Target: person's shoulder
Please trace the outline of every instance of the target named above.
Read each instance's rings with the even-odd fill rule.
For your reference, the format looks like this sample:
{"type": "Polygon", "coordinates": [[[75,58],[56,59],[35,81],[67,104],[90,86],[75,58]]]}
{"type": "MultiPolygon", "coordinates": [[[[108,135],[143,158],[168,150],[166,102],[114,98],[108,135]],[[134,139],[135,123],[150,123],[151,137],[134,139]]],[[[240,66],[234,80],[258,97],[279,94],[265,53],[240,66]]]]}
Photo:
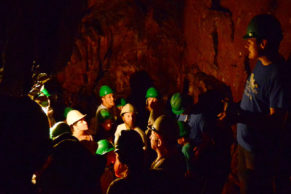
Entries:
{"type": "Polygon", "coordinates": [[[203,121],[205,118],[203,114],[201,113],[191,113],[190,116],[190,120],[195,121],[203,121]]]}
{"type": "Polygon", "coordinates": [[[138,132],[139,133],[145,134],[144,133],[144,132],[141,128],[137,127],[134,127],[134,130],[138,132]]]}
{"type": "Polygon", "coordinates": [[[126,128],[126,127],[125,123],[121,123],[123,124],[119,124],[116,129],[116,131],[123,130],[127,129],[126,128]]]}
{"type": "Polygon", "coordinates": [[[121,192],[125,190],[123,189],[126,188],[127,184],[127,180],[124,178],[118,178],[114,180],[110,183],[110,184],[107,190],[107,194],[113,194],[117,193],[116,194],[121,192]]]}
{"type": "Polygon", "coordinates": [[[203,116],[204,115],[200,112],[192,112],[190,115],[190,116],[198,118],[202,118],[203,116]]]}
{"type": "Polygon", "coordinates": [[[193,145],[192,147],[191,142],[190,144],[189,142],[185,144],[182,148],[182,150],[187,151],[193,149],[193,145]]]}
{"type": "Polygon", "coordinates": [[[102,109],[107,109],[107,107],[105,107],[102,103],[97,107],[96,114],[96,115],[99,114],[102,109]]]}

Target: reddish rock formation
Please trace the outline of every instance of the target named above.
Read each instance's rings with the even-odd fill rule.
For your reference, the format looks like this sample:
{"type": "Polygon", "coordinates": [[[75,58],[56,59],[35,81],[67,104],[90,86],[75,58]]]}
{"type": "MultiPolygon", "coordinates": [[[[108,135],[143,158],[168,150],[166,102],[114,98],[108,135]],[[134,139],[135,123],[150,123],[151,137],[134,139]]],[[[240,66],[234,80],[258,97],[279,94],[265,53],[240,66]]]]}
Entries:
{"type": "MultiPolygon", "coordinates": [[[[68,95],[79,94],[81,90],[86,91],[83,95],[89,95],[101,85],[106,83],[114,87],[119,95],[126,96],[130,93],[129,82],[130,75],[137,71],[145,70],[150,76],[163,95],[168,95],[175,91],[182,91],[185,79],[189,81],[188,93],[195,97],[196,102],[201,88],[215,86],[200,86],[204,81],[197,78],[196,73],[202,72],[210,77],[214,78],[230,87],[235,101],[239,101],[244,87],[244,82],[250,69],[245,53],[243,36],[249,21],[254,15],[261,13],[272,13],[281,21],[285,36],[280,50],[285,58],[289,58],[291,37],[289,31],[291,31],[290,22],[291,15],[288,10],[290,6],[289,1],[273,1],[269,0],[248,2],[244,1],[232,1],[226,0],[222,1],[212,0],[196,1],[192,0],[178,1],[167,1],[163,0],[155,1],[133,1],[129,0],[123,1],[103,1],[91,0],[86,14],[82,20],[80,36],[76,40],[72,56],[64,70],[58,73],[59,79],[68,95]]],[[[215,82],[209,85],[217,85],[215,82]]]]}

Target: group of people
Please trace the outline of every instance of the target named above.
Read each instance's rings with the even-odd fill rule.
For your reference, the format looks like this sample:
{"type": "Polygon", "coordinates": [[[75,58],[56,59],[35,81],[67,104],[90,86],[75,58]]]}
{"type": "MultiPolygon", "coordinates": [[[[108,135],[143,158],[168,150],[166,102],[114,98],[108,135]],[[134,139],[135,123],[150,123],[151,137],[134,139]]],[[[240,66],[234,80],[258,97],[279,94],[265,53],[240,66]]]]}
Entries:
{"type": "MultiPolygon", "coordinates": [[[[1,154],[5,159],[1,168],[2,175],[0,181],[0,191],[15,193],[33,191],[37,193],[154,193],[197,193],[210,194],[221,193],[230,171],[231,156],[230,147],[234,142],[232,125],[237,122],[238,164],[238,171],[241,193],[288,193],[290,188],[289,172],[281,174],[277,167],[280,156],[280,139],[286,128],[288,107],[286,89],[280,73],[281,58],[278,53],[279,44],[283,37],[279,22],[272,15],[263,14],[254,17],[249,24],[246,35],[249,59],[257,60],[256,66],[248,78],[242,100],[239,106],[230,102],[229,98],[219,90],[211,89],[199,95],[198,103],[193,105],[193,99],[186,94],[177,92],[171,95],[168,101],[163,101],[157,89],[153,86],[148,88],[144,97],[146,106],[143,110],[137,110],[136,105],[126,98],[115,99],[115,94],[111,87],[104,85],[100,87],[99,92],[101,103],[97,108],[96,113],[92,118],[73,108],[64,109],[65,120],[57,121],[52,115],[52,111],[46,109],[42,112],[28,99],[12,99],[6,96],[1,97],[1,107],[10,107],[2,109],[0,117],[1,139],[1,154]],[[50,128],[50,141],[47,135],[46,129],[50,128]],[[140,120],[148,120],[144,126],[140,120]],[[19,187],[15,187],[13,183],[18,183],[19,187]],[[16,161],[23,161],[20,166],[16,161]],[[18,154],[11,155],[11,151],[18,154]],[[14,133],[18,134],[16,138],[14,133]]],[[[41,90],[40,95],[49,98],[48,90],[41,90]]],[[[49,103],[38,103],[42,107],[48,107],[49,103]]]]}
{"type": "MultiPolygon", "coordinates": [[[[107,85],[100,86],[99,95],[102,103],[97,107],[96,114],[91,118],[77,110],[72,108],[66,108],[66,120],[57,122],[51,121],[50,136],[53,141],[53,150],[51,154],[52,158],[57,157],[54,152],[58,152],[67,144],[71,146],[77,142],[91,154],[95,157],[95,163],[99,162],[98,169],[92,167],[99,176],[96,183],[102,193],[120,193],[122,189],[126,193],[194,193],[220,193],[227,178],[230,166],[230,146],[233,142],[231,128],[223,121],[219,122],[218,114],[224,111],[222,95],[215,91],[210,91],[201,96],[200,103],[194,106],[190,96],[175,92],[170,99],[170,110],[161,99],[158,91],[154,86],[147,89],[145,96],[145,105],[144,114],[140,114],[133,105],[123,97],[116,102],[114,91],[107,85]],[[145,115],[148,121],[145,126],[137,126],[137,119],[144,119],[145,115]],[[161,182],[153,188],[153,183],[148,180],[161,182]],[[207,105],[211,101],[211,111],[207,105]],[[197,184],[194,188],[193,182],[197,184]]],[[[34,174],[35,184],[42,188],[53,188],[55,187],[46,185],[56,180],[50,180],[47,174],[56,173],[56,169],[49,169],[53,166],[50,162],[42,169],[34,174]]]]}

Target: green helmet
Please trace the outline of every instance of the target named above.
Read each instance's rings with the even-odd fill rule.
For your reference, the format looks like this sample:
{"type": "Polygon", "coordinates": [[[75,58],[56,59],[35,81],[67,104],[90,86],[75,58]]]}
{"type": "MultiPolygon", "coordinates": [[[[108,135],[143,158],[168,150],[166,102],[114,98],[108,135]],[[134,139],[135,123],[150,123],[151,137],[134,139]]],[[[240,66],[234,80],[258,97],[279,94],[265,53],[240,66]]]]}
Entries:
{"type": "Polygon", "coordinates": [[[178,121],[179,131],[179,137],[187,137],[189,134],[189,127],[186,123],[182,121],[178,121]]]}
{"type": "Polygon", "coordinates": [[[126,104],[126,100],[123,98],[121,98],[117,100],[117,105],[115,106],[119,107],[127,105],[126,104]]]}
{"type": "Polygon", "coordinates": [[[172,95],[170,102],[172,110],[173,113],[177,115],[179,115],[183,113],[184,111],[184,107],[182,105],[182,97],[180,93],[176,93],[172,95]]]}
{"type": "Polygon", "coordinates": [[[47,90],[47,89],[43,87],[43,89],[41,91],[45,96],[50,97],[51,95],[47,90]]]}
{"type": "Polygon", "coordinates": [[[281,41],[283,37],[280,23],[279,22],[274,16],[267,14],[262,14],[254,17],[250,22],[247,28],[246,34],[242,37],[246,39],[249,38],[255,38],[271,40],[281,41]]]}
{"type": "Polygon", "coordinates": [[[103,140],[100,140],[96,143],[98,144],[98,148],[96,152],[96,154],[101,155],[107,154],[108,153],[114,150],[114,148],[112,144],[107,140],[105,139],[101,139],[103,140]]]}
{"type": "Polygon", "coordinates": [[[113,91],[109,86],[105,85],[104,85],[100,88],[99,92],[99,96],[102,97],[108,94],[114,93],[113,92],[113,91]]]}
{"type": "Polygon", "coordinates": [[[146,94],[146,98],[151,98],[149,97],[153,98],[157,98],[159,95],[158,96],[158,91],[155,89],[157,88],[151,87],[147,90],[146,94]]]}
{"type": "Polygon", "coordinates": [[[110,112],[106,109],[101,109],[99,112],[98,116],[98,120],[101,124],[102,123],[108,119],[112,119],[113,118],[110,112]]]}
{"type": "Polygon", "coordinates": [[[69,125],[64,122],[57,122],[57,124],[56,122],[52,128],[50,128],[50,137],[53,141],[55,139],[61,135],[66,133],[71,134],[71,131],[69,125]]]}

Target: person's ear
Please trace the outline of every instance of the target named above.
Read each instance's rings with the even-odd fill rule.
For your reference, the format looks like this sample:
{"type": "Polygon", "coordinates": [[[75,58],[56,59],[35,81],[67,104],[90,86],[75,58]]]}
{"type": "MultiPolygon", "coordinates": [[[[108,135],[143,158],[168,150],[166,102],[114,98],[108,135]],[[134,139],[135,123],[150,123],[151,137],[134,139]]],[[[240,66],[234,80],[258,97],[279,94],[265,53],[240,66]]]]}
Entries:
{"type": "Polygon", "coordinates": [[[259,47],[263,50],[267,47],[268,41],[269,40],[264,39],[260,41],[259,47]]]}
{"type": "Polygon", "coordinates": [[[161,147],[162,143],[161,139],[159,137],[157,140],[157,146],[160,147],[161,147]]]}
{"type": "Polygon", "coordinates": [[[101,96],[101,98],[102,104],[105,100],[104,95],[102,98],[101,96]]]}

